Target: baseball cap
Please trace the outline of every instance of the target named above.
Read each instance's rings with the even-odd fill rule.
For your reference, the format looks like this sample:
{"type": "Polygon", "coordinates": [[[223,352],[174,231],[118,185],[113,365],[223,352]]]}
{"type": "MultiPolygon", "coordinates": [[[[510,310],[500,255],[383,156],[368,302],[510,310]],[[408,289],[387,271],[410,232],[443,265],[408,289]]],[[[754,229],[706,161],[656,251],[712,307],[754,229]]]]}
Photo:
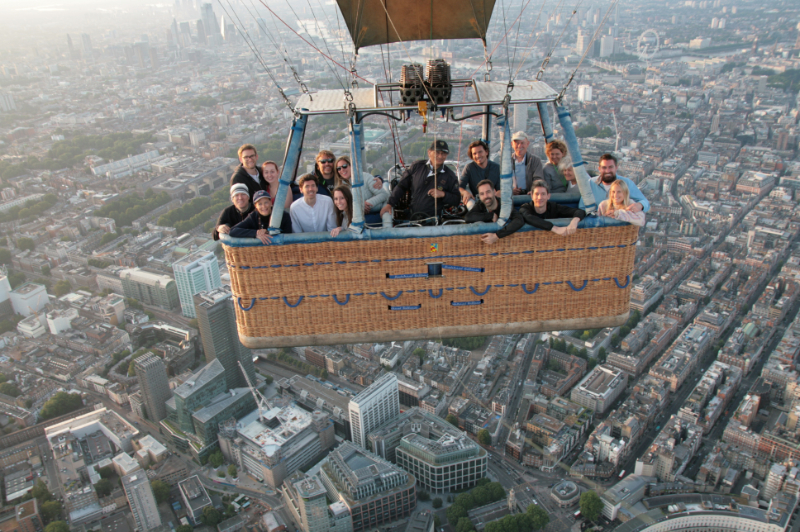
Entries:
{"type": "Polygon", "coordinates": [[[246,195],[250,197],[249,189],[246,184],[238,183],[231,186],[230,191],[230,197],[233,198],[237,194],[241,193],[246,195]]]}
{"type": "Polygon", "coordinates": [[[254,196],[253,203],[257,203],[260,199],[266,198],[271,200],[271,196],[268,192],[263,190],[258,190],[254,196]]]}
{"type": "Polygon", "coordinates": [[[441,140],[436,141],[431,143],[429,150],[438,151],[445,153],[449,153],[449,149],[448,145],[445,141],[441,140]]]}
{"type": "Polygon", "coordinates": [[[527,134],[523,131],[516,131],[512,136],[511,140],[513,141],[528,140],[528,138],[527,134]]]}

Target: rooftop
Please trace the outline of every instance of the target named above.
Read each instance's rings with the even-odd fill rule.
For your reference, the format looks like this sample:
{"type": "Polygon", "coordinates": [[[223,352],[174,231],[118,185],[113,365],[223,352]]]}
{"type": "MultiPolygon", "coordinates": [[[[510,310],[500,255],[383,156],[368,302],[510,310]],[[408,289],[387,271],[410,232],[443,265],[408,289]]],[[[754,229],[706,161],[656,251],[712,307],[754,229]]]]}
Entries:
{"type": "Polygon", "coordinates": [[[194,392],[210,382],[220,378],[224,378],[225,370],[221,363],[218,359],[214,359],[213,361],[207,364],[190,377],[189,379],[174,390],[174,395],[184,398],[191,396],[194,392]]]}
{"type": "Polygon", "coordinates": [[[285,407],[275,407],[264,413],[264,422],[258,420],[258,410],[242,419],[243,428],[238,432],[244,437],[256,444],[267,456],[272,456],[284,445],[290,440],[311,425],[313,416],[293,403],[285,407]]]}

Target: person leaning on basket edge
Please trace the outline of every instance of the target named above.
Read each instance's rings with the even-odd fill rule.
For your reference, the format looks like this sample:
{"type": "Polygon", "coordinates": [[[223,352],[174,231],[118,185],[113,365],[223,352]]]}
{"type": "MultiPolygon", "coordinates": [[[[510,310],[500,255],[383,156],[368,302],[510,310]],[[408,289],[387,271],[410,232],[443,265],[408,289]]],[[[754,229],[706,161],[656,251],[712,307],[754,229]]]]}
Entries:
{"type": "MultiPolygon", "coordinates": [[[[497,193],[494,183],[487,179],[478,183],[477,188],[479,200],[465,216],[465,223],[485,222],[490,223],[497,222],[500,213],[501,205],[497,197],[497,193]]],[[[508,219],[505,225],[495,233],[486,233],[480,236],[481,241],[485,244],[494,244],[500,239],[512,234],[524,226],[524,221],[520,213],[516,211],[512,208],[508,219]]]]}
{"type": "Polygon", "coordinates": [[[533,202],[524,204],[519,210],[526,224],[564,236],[568,236],[575,233],[578,224],[586,215],[585,211],[565,206],[549,201],[550,195],[548,187],[544,180],[537,180],[532,183],[531,197],[533,202]],[[556,226],[547,219],[572,218],[570,224],[565,227],[556,226]]]}

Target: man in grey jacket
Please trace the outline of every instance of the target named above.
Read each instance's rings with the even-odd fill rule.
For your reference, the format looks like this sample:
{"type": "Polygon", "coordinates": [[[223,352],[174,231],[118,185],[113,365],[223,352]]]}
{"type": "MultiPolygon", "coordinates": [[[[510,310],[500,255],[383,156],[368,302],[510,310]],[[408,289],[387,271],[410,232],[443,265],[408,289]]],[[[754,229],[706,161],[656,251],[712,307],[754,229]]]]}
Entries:
{"type": "Polygon", "coordinates": [[[534,179],[542,179],[544,175],[543,165],[541,159],[528,151],[530,143],[527,134],[523,131],[518,131],[512,135],[511,144],[513,150],[512,157],[512,173],[513,195],[524,195],[529,193],[534,179]]]}

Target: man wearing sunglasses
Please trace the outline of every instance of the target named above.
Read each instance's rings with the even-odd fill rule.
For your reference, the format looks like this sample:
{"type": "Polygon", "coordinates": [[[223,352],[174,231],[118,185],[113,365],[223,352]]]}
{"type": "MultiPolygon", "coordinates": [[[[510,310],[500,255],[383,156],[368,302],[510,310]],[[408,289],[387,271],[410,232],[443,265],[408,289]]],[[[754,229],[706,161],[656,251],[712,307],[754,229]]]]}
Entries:
{"type": "Polygon", "coordinates": [[[321,150],[316,157],[316,163],[315,174],[319,182],[318,191],[319,195],[331,196],[335,183],[335,164],[336,158],[332,151],[326,150],[321,150]]]}

